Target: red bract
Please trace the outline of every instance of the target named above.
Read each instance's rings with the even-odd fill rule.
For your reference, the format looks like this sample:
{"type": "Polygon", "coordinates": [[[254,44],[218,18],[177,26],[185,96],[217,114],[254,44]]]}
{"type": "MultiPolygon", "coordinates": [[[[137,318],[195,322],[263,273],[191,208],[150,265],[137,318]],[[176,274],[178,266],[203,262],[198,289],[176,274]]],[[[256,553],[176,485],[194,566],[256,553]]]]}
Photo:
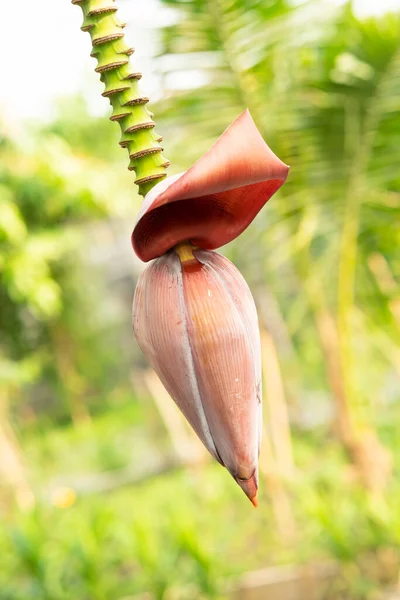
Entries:
{"type": "Polygon", "coordinates": [[[245,230],[268,200],[285,182],[289,168],[271,150],[261,137],[247,109],[233,122],[207,153],[203,156],[185,173],[168,178],[155,186],[146,196],[132,235],[132,244],[137,255],[145,262],[160,256],[182,241],[190,241],[196,246],[207,249],[216,249],[228,243],[245,230]]]}

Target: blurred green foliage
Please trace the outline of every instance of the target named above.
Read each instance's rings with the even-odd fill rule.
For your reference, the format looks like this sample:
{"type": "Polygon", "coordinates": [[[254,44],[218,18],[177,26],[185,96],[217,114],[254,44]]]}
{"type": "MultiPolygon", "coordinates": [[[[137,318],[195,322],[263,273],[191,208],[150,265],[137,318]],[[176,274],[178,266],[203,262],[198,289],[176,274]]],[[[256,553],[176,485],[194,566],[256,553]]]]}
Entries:
{"type": "MultiPolygon", "coordinates": [[[[25,130],[21,140],[16,130],[0,140],[0,196],[1,210],[0,239],[0,301],[1,307],[0,386],[4,394],[17,399],[29,384],[41,383],[58,395],[57,405],[63,395],[89,393],[91,385],[106,392],[112,382],[103,376],[102,369],[114,370],[119,367],[109,351],[106,330],[111,326],[104,318],[104,308],[97,299],[105,294],[102,276],[90,256],[92,246],[99,242],[95,227],[105,219],[120,219],[133,210],[135,195],[124,172],[118,173],[118,161],[109,163],[107,155],[102,155],[97,145],[97,155],[90,151],[90,143],[78,143],[78,131],[84,136],[84,125],[91,121],[81,99],[80,110],[75,110],[75,126],[71,125],[69,114],[65,114],[65,122],[60,120],[40,131],[25,130]],[[68,123],[70,135],[65,133],[68,123]],[[77,143],[72,149],[71,142],[77,143]]],[[[108,150],[107,136],[113,141],[111,129],[104,128],[103,140],[108,150]]],[[[71,411],[67,408],[67,419],[71,411]]]]}
{"type": "MultiPolygon", "coordinates": [[[[320,432],[312,435],[295,434],[295,451],[302,477],[290,485],[299,529],[297,542],[288,546],[277,533],[267,495],[263,490],[258,512],[250,511],[246,500],[215,463],[203,468],[176,472],[104,495],[80,496],[71,506],[51,505],[45,497],[30,514],[18,512],[5,520],[0,537],[2,561],[0,571],[0,597],[5,599],[50,598],[55,600],[67,598],[134,598],[146,589],[154,599],[228,598],[228,581],[249,569],[295,562],[306,563],[311,560],[333,558],[341,562],[340,574],[326,598],[376,598],[376,588],[390,582],[397,571],[400,528],[398,505],[399,485],[394,477],[388,492],[388,500],[384,507],[373,502],[351,476],[338,445],[326,442],[320,432]],[[324,460],[315,454],[315,445],[324,445],[324,460]]],[[[81,458],[81,468],[96,468],[71,429],[63,434],[81,458]]],[[[50,457],[57,471],[63,471],[67,458],[60,438],[60,449],[53,451],[50,457]]],[[[400,456],[395,427],[385,433],[392,436],[392,449],[400,456]]],[[[146,460],[137,449],[133,456],[133,460],[146,460]]],[[[38,453],[42,442],[36,441],[38,453]]],[[[97,433],[95,424],[91,435],[97,433]]]]}
{"type": "Polygon", "coordinates": [[[157,128],[164,133],[166,152],[176,173],[190,166],[246,106],[273,150],[292,167],[288,182],[240,239],[225,251],[245,275],[259,305],[261,323],[273,333],[290,408],[296,472],[293,480],[284,483],[297,531],[286,539],[275,520],[270,480],[263,474],[261,506],[256,513],[216,463],[176,470],[131,485],[99,492],[81,484],[105,473],[133,472],[172,451],[170,439],[153,402],[142,388],[140,370],[145,366],[131,335],[130,306],[137,268],[129,252],[129,230],[139,203],[122,154],[118,152],[116,125],[88,115],[82,98],[62,99],[53,122],[16,131],[2,123],[0,144],[0,449],[0,511],[0,600],[138,598],[181,600],[229,597],[229,582],[251,568],[334,559],[340,563],[339,575],[326,593],[326,599],[380,600],[383,587],[395,584],[400,567],[399,472],[400,364],[400,180],[396,162],[400,140],[400,23],[398,14],[359,22],[347,4],[339,8],[319,0],[306,2],[223,0],[162,0],[173,12],[176,21],[160,30],[162,56],[154,62],[163,74],[164,97],[156,108],[157,128]],[[347,438],[334,427],[332,415],[344,408],[355,422],[355,432],[374,431],[393,459],[392,475],[377,495],[363,486],[347,438]],[[28,488],[34,492],[35,506],[23,507],[28,488]],[[10,471],[2,470],[2,457],[12,456],[10,471]],[[17,490],[11,501],[6,488],[11,486],[17,490]]]}

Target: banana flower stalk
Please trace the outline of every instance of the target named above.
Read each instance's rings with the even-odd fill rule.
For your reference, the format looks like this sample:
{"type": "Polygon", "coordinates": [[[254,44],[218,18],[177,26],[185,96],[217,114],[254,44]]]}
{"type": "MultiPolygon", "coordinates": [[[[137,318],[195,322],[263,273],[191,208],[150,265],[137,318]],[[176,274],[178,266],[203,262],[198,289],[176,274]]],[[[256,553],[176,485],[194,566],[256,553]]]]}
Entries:
{"type": "Polygon", "coordinates": [[[268,147],[259,133],[249,113],[245,111],[223,134],[209,151],[184,173],[164,179],[147,194],[132,235],[132,245],[137,255],[145,262],[155,259],[140,276],[136,289],[133,306],[133,328],[140,347],[169,393],[209,452],[229,471],[253,504],[257,505],[258,477],[258,459],[262,427],[261,404],[261,368],[260,339],[256,309],[250,290],[236,267],[224,257],[213,251],[231,241],[246,229],[263,206],[286,180],[288,168],[268,147]]]}
{"type": "Polygon", "coordinates": [[[147,107],[149,99],[141,94],[138,83],[143,75],[131,66],[130,58],[134,50],[125,40],[123,31],[125,24],[119,20],[114,0],[70,0],[82,9],[83,19],[81,29],[91,35],[92,55],[97,61],[96,71],[104,85],[103,95],[112,105],[111,120],[119,124],[121,131],[120,145],[129,152],[129,165],[144,200],[132,237],[133,249],[144,262],[154,260],[139,278],[133,305],[133,326],[139,345],[171,395],[210,453],[227,468],[253,503],[257,504],[257,467],[261,429],[261,385],[260,344],[256,310],[249,288],[236,268],[226,259],[213,251],[234,239],[244,231],[264,205],[286,180],[289,168],[276,157],[261,137],[248,111],[243,112],[217,141],[212,148],[185,173],[167,178],[166,172],[169,162],[163,155],[162,138],[156,132],[152,114],[147,107]]]}

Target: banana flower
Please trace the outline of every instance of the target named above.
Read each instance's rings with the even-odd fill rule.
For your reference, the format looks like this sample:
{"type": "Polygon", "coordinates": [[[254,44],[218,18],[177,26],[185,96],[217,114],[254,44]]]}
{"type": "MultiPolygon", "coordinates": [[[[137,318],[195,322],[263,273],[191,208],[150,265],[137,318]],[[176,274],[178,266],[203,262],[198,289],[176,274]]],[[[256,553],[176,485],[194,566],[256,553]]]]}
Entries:
{"type": "Polygon", "coordinates": [[[133,304],[133,328],[140,347],[167,390],[209,452],[229,471],[253,504],[257,505],[258,477],[258,458],[261,436],[261,370],[260,339],[255,304],[247,284],[235,266],[223,256],[214,251],[239,236],[249,225],[267,201],[285,182],[289,168],[274,154],[261,137],[249,113],[245,111],[229,127],[206,154],[184,173],[164,179],[146,195],[132,237],[132,245],[139,258],[145,262],[152,261],[139,278],[133,304]]]}

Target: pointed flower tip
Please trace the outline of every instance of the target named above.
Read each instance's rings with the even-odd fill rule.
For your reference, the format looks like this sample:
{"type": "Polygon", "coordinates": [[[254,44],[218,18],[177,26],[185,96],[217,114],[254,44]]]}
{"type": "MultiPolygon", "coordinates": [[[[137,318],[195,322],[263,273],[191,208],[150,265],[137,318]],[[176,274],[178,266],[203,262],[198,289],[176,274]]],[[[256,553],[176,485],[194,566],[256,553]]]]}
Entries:
{"type": "Polygon", "coordinates": [[[257,495],[255,496],[254,497],[250,499],[254,507],[257,508],[258,506],[258,499],[257,495]]]}
{"type": "Polygon", "coordinates": [[[285,182],[290,168],[278,158],[264,141],[249,112],[245,110],[225,131],[210,149],[187,172],[167,178],[154,187],[145,198],[138,220],[132,235],[132,245],[137,255],[146,262],[160,256],[182,241],[190,240],[199,248],[216,249],[233,240],[247,228],[264,205],[285,182]]]}
{"type": "Polygon", "coordinates": [[[235,478],[238,484],[252,503],[254,507],[258,507],[258,486],[257,475],[255,472],[252,477],[248,479],[235,478]]]}

